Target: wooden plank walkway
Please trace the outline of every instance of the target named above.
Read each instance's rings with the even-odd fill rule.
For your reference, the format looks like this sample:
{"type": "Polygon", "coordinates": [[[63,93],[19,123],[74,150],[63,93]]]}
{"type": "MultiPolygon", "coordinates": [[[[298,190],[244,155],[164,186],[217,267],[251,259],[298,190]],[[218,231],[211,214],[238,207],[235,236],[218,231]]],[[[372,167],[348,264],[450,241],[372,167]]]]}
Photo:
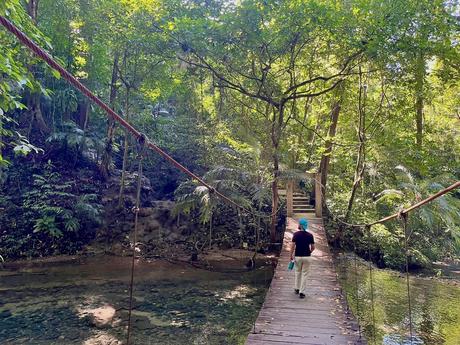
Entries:
{"type": "Polygon", "coordinates": [[[338,283],[329,248],[327,242],[322,220],[312,215],[308,217],[312,232],[315,236],[316,248],[312,256],[306,298],[301,300],[294,292],[294,272],[287,271],[290,244],[293,233],[297,230],[298,222],[289,217],[279,261],[269,290],[255,324],[255,332],[250,332],[245,345],[288,345],[292,344],[317,345],[337,345],[366,344],[365,339],[359,339],[357,323],[348,311],[338,283]]]}

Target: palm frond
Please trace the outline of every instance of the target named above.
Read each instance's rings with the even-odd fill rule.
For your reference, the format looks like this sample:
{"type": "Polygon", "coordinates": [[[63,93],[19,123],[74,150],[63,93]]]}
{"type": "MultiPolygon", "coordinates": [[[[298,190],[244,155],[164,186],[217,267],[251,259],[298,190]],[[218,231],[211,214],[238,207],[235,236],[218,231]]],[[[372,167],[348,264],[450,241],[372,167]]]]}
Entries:
{"type": "Polygon", "coordinates": [[[395,170],[402,176],[411,184],[414,184],[415,179],[408,169],[402,165],[399,165],[395,167],[395,170]]]}

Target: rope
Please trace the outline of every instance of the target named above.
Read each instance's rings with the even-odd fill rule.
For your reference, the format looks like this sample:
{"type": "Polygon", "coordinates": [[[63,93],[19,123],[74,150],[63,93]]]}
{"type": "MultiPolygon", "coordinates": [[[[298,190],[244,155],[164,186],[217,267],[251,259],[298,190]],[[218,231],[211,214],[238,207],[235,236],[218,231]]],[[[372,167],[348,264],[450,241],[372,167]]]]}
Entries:
{"type": "Polygon", "coordinates": [[[443,189],[440,191],[415,204],[403,210],[402,211],[381,219],[372,223],[366,225],[373,225],[386,222],[387,221],[392,219],[397,218],[401,215],[404,215],[440,197],[455,189],[460,188],[460,181],[457,181],[448,187],[443,189]]]}
{"type": "Polygon", "coordinates": [[[458,181],[434,194],[433,194],[419,202],[409,207],[391,215],[380,219],[376,221],[368,223],[350,223],[343,220],[338,216],[334,214],[327,204],[324,191],[325,186],[316,178],[314,178],[315,182],[321,184],[321,193],[323,201],[323,204],[330,213],[332,215],[333,219],[344,225],[351,227],[359,227],[363,228],[383,223],[387,221],[392,219],[399,218],[401,215],[406,214],[446,194],[460,187],[460,181],[458,181]]]}
{"type": "Polygon", "coordinates": [[[408,246],[407,223],[407,217],[408,219],[407,213],[401,213],[400,219],[402,220],[404,235],[405,259],[406,280],[407,292],[408,305],[409,319],[410,343],[412,345],[413,343],[413,335],[412,316],[411,297],[410,290],[409,269],[408,250],[408,246]]]}
{"type": "Polygon", "coordinates": [[[368,233],[367,231],[368,237],[368,244],[369,268],[370,286],[371,308],[372,315],[373,331],[373,340],[374,344],[378,344],[376,342],[376,325],[375,316],[374,299],[374,295],[373,274],[373,270],[371,256],[371,226],[367,226],[368,233]]]}
{"type": "MultiPolygon", "coordinates": [[[[16,36],[19,41],[28,48],[36,55],[44,61],[52,68],[59,72],[61,76],[77,89],[85,96],[105,111],[107,115],[117,122],[135,137],[139,140],[143,136],[146,142],[145,146],[160,155],[178,169],[193,179],[197,180],[200,184],[208,188],[210,193],[214,193],[223,200],[239,209],[249,213],[254,213],[248,209],[234,201],[225,195],[218,191],[213,187],[180,163],[146,137],[127,121],[114,111],[106,104],[63,67],[48,53],[29,38],[11,22],[3,16],[0,15],[0,24],[4,26],[9,32],[16,36]]],[[[279,208],[270,214],[263,214],[262,217],[273,217],[279,212],[279,208]]]]}
{"type": "MultiPolygon", "coordinates": [[[[260,228],[259,230],[260,224],[260,217],[257,217],[257,223],[255,217],[257,216],[254,216],[253,221],[254,221],[255,229],[255,248],[251,264],[253,264],[252,277],[253,281],[253,285],[255,288],[256,284],[256,261],[255,261],[259,244],[259,235],[260,228]]],[[[257,318],[254,318],[253,323],[253,329],[252,331],[255,335],[256,331],[256,322],[257,318]]]]}
{"type": "MultiPolygon", "coordinates": [[[[83,93],[87,98],[91,100],[107,113],[107,115],[117,122],[138,139],[143,135],[138,130],[125,120],[95,95],[71,74],[52,58],[49,54],[30,39],[12,23],[3,16],[0,15],[0,23],[22,43],[51,67],[60,73],[60,75],[72,85],[83,93]]],[[[192,178],[197,180],[200,184],[206,187],[225,201],[233,205],[237,208],[253,214],[255,214],[218,191],[197,175],[192,172],[173,158],[147,138],[147,142],[146,146],[159,154],[177,168],[192,178]]],[[[455,189],[460,187],[460,181],[457,182],[433,195],[402,211],[401,214],[407,213],[455,189]]],[[[363,224],[352,224],[341,221],[344,224],[349,226],[364,227],[368,225],[373,225],[385,222],[398,217],[399,212],[371,223],[363,224]]],[[[264,214],[263,217],[271,217],[277,214],[280,210],[276,210],[270,214],[264,214]]]]}
{"type": "Polygon", "coordinates": [[[212,239],[213,221],[213,209],[212,200],[212,196],[210,196],[210,201],[209,199],[210,205],[210,211],[209,228],[209,250],[213,249],[212,248],[212,239]]]}
{"type": "Polygon", "coordinates": [[[142,165],[144,156],[145,142],[145,138],[142,134],[139,141],[140,147],[138,151],[139,153],[139,157],[137,183],[136,198],[136,202],[135,206],[133,210],[135,215],[134,223],[133,246],[132,254],[131,271],[130,285],[129,306],[128,322],[127,339],[127,345],[130,345],[131,325],[132,306],[133,298],[134,278],[135,260],[137,240],[138,222],[140,206],[141,178],[142,180],[142,165]]]}
{"type": "Polygon", "coordinates": [[[362,337],[361,327],[360,322],[360,312],[359,293],[358,274],[357,265],[356,245],[354,240],[354,267],[355,283],[356,303],[356,307],[357,311],[356,316],[357,317],[358,329],[359,339],[363,338],[362,337]]]}
{"type": "MultiPolygon", "coordinates": [[[[256,215],[256,213],[242,206],[223,194],[207,183],[200,177],[181,164],[146,137],[134,127],[129,122],[125,120],[94,94],[71,74],[52,58],[49,54],[30,39],[5,17],[0,16],[0,23],[10,32],[17,37],[19,41],[27,47],[36,55],[43,60],[52,68],[59,72],[62,77],[81,92],[85,96],[96,104],[105,111],[107,115],[117,122],[140,141],[144,140],[143,146],[147,147],[161,156],[177,168],[209,189],[210,192],[215,194],[228,203],[248,213],[256,215]]],[[[381,219],[372,223],[362,224],[353,224],[343,221],[339,218],[335,218],[346,226],[366,227],[384,222],[401,216],[403,220],[406,261],[406,271],[407,287],[409,307],[409,316],[411,343],[412,345],[412,314],[410,296],[410,288],[408,267],[407,214],[411,211],[455,189],[460,187],[460,181],[459,181],[402,211],[381,219]]],[[[131,321],[132,298],[134,274],[135,251],[137,238],[138,215],[140,203],[140,192],[142,165],[142,156],[139,161],[138,192],[135,210],[134,242],[131,274],[130,305],[128,324],[128,334],[127,343],[129,344],[130,337],[131,321]]],[[[272,217],[280,211],[281,207],[270,214],[257,214],[262,217],[272,217]]],[[[372,275],[371,278],[371,289],[373,292],[372,281],[372,275]]],[[[355,269],[357,265],[355,252],[355,269]]],[[[360,328],[358,325],[360,337],[361,339],[361,333],[360,328]]],[[[359,302],[358,304],[358,316],[359,314],[359,302]]]]}

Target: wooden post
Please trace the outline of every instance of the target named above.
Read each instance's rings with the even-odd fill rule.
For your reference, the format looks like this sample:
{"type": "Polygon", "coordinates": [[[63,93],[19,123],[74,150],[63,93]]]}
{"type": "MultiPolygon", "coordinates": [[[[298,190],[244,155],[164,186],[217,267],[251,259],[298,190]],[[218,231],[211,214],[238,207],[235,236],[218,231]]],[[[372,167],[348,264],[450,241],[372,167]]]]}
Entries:
{"type": "Polygon", "coordinates": [[[319,172],[315,174],[315,213],[316,217],[321,218],[322,216],[322,200],[323,194],[322,196],[321,179],[321,173],[319,172]]]}
{"type": "Polygon", "coordinates": [[[287,215],[288,217],[292,217],[293,215],[293,196],[294,182],[291,180],[290,179],[287,183],[286,188],[286,193],[287,211],[287,215]]]}

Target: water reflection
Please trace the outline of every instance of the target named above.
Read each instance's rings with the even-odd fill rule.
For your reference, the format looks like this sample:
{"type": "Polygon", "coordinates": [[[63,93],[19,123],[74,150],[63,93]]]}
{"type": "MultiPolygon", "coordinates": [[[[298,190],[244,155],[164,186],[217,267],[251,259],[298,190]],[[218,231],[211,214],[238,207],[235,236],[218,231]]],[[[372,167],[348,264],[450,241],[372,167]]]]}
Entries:
{"type": "Polygon", "coordinates": [[[415,336],[411,337],[403,337],[399,335],[395,334],[391,334],[389,335],[384,335],[383,340],[383,344],[386,345],[421,345],[425,344],[421,339],[415,336]]]}
{"type": "MultiPolygon", "coordinates": [[[[355,315],[359,315],[359,319],[369,344],[373,344],[374,334],[376,344],[393,345],[402,345],[411,344],[409,327],[410,323],[406,281],[405,276],[397,272],[373,268],[374,305],[375,326],[373,322],[370,274],[368,263],[358,259],[356,268],[354,258],[348,255],[339,255],[336,259],[337,269],[342,287],[346,293],[349,305],[355,315]]],[[[412,345],[460,345],[460,287],[458,283],[425,278],[410,276],[413,334],[412,345]]]]}

